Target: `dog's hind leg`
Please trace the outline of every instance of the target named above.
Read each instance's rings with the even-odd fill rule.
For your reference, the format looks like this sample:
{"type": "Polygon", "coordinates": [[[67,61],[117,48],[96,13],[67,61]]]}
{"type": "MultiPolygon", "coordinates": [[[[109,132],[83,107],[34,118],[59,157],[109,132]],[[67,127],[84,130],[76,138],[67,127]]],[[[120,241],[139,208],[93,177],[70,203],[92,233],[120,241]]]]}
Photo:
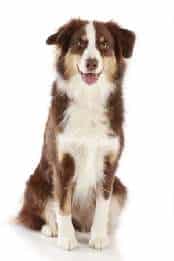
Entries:
{"type": "Polygon", "coordinates": [[[42,159],[35,171],[33,175],[31,175],[27,183],[26,188],[24,195],[24,200],[22,208],[17,218],[17,222],[22,224],[27,227],[34,230],[41,230],[42,226],[47,222],[47,220],[43,214],[45,212],[43,211],[47,209],[47,204],[48,200],[51,196],[52,192],[52,179],[51,181],[52,169],[50,165],[49,165],[47,161],[42,159]]]}
{"type": "Polygon", "coordinates": [[[44,219],[38,215],[34,213],[25,207],[23,207],[18,216],[16,220],[16,222],[25,226],[28,228],[32,229],[33,230],[40,230],[41,228],[45,223],[44,219]]]}
{"type": "Polygon", "coordinates": [[[127,197],[127,192],[126,188],[121,182],[118,177],[115,176],[114,179],[113,186],[113,190],[110,204],[109,219],[109,229],[108,227],[109,233],[113,233],[117,227],[119,221],[119,217],[125,204],[127,197]]]}

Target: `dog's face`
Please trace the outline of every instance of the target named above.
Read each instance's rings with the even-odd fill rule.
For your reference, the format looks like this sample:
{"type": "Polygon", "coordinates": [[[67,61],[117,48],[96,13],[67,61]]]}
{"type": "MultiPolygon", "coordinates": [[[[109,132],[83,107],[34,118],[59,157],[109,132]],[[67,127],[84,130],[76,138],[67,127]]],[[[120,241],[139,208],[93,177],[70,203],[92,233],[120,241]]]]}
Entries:
{"type": "Polygon", "coordinates": [[[92,85],[98,81],[103,74],[109,81],[114,81],[120,69],[120,67],[123,62],[124,58],[128,58],[131,56],[135,40],[135,36],[133,32],[121,28],[116,24],[112,22],[105,23],[97,22],[90,22],[79,20],[72,20],[67,24],[60,28],[57,33],[48,37],[47,44],[52,44],[56,45],[58,54],[56,57],[56,64],[57,70],[66,81],[77,75],[81,77],[79,78],[88,85],[92,85]]]}

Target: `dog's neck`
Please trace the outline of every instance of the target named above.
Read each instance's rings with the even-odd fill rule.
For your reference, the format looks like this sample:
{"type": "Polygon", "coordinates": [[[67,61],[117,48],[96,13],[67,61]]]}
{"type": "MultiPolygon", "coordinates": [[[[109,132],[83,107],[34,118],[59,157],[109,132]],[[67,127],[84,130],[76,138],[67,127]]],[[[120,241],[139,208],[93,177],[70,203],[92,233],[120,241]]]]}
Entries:
{"type": "Polygon", "coordinates": [[[105,75],[101,75],[97,82],[95,84],[89,85],[84,82],[78,74],[74,76],[69,80],[65,80],[58,74],[56,82],[57,87],[58,91],[60,91],[65,94],[66,94],[69,99],[72,100],[80,105],[84,107],[89,107],[93,106],[95,107],[99,105],[105,105],[108,98],[113,92],[116,88],[116,85],[113,83],[108,81],[105,75]]]}

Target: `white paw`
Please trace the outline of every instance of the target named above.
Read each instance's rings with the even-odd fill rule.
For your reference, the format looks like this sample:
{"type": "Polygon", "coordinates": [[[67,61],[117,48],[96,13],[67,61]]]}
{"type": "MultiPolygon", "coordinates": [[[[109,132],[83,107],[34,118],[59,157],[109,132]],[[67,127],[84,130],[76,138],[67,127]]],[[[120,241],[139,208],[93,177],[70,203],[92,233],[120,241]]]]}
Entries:
{"type": "Polygon", "coordinates": [[[58,236],[58,246],[65,250],[71,250],[78,247],[78,243],[75,237],[75,235],[72,235],[68,237],[62,236],[58,236]]]}
{"type": "Polygon", "coordinates": [[[96,249],[101,250],[104,248],[106,248],[109,244],[109,239],[107,235],[103,236],[96,236],[91,238],[89,242],[89,246],[96,249]]]}
{"type": "Polygon", "coordinates": [[[43,225],[41,230],[42,234],[43,234],[48,237],[56,237],[57,235],[57,227],[56,226],[54,227],[50,227],[52,226],[45,224],[47,225],[43,225]]]}

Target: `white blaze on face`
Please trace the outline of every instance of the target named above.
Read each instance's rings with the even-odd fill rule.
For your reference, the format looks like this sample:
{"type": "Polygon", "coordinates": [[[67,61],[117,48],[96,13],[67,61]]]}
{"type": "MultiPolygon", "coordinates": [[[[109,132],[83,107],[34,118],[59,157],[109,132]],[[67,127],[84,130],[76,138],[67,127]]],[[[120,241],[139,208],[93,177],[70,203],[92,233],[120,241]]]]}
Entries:
{"type": "Polygon", "coordinates": [[[88,72],[86,67],[86,63],[87,59],[92,58],[96,59],[98,61],[98,65],[95,72],[97,74],[101,72],[102,72],[103,68],[103,64],[101,55],[99,51],[96,47],[96,31],[93,22],[91,22],[87,24],[85,29],[88,42],[87,48],[84,51],[80,60],[79,67],[80,71],[84,73],[86,73],[88,72]]]}

